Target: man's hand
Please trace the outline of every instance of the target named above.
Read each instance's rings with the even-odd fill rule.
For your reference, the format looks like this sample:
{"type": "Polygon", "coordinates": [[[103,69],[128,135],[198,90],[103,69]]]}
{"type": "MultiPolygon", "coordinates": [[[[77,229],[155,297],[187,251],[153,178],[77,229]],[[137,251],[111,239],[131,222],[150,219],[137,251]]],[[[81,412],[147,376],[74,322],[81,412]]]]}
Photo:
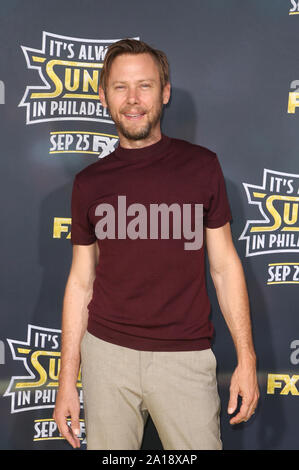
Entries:
{"type": "Polygon", "coordinates": [[[55,421],[62,436],[75,448],[80,448],[80,441],[78,437],[80,430],[79,420],[80,406],[79,398],[76,386],[71,386],[73,387],[59,389],[57,394],[56,401],[55,409],[53,414],[53,418],[55,421]],[[71,417],[71,426],[68,426],[67,421],[67,417],[71,417]]]}
{"type": "Polygon", "coordinates": [[[257,382],[256,370],[255,365],[246,363],[248,364],[238,365],[236,368],[231,378],[230,393],[230,398],[228,406],[228,413],[230,414],[234,413],[237,407],[238,399],[239,394],[242,398],[242,403],[239,412],[230,420],[230,424],[237,424],[247,420],[254,414],[259,397],[259,390],[257,382]]]}

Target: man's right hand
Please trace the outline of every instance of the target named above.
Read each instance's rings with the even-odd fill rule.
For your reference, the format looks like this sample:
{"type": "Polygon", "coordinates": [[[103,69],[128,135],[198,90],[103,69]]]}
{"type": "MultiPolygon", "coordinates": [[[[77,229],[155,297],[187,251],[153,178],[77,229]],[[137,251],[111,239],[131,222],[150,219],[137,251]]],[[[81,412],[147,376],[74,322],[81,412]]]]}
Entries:
{"type": "Polygon", "coordinates": [[[79,416],[80,412],[80,405],[79,398],[76,386],[67,387],[59,388],[57,395],[55,407],[53,417],[57,425],[61,435],[75,448],[80,448],[80,441],[78,437],[80,430],[79,416]],[[71,419],[71,427],[67,423],[67,419],[69,416],[71,419]]]}

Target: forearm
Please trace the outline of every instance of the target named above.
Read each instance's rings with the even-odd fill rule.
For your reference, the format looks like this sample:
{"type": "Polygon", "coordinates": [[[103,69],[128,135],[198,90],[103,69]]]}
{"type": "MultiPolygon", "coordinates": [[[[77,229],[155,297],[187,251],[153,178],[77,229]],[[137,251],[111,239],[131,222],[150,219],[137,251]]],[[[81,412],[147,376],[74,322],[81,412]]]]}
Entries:
{"type": "Polygon", "coordinates": [[[92,284],[85,286],[80,285],[76,280],[70,276],[67,283],[63,302],[62,325],[61,367],[59,377],[59,388],[71,384],[76,385],[78,377],[80,365],[80,344],[87,327],[88,315],[87,305],[91,299],[92,293],[92,284]]]}
{"type": "Polygon", "coordinates": [[[231,334],[236,350],[238,361],[239,363],[248,360],[255,361],[255,354],[252,337],[249,302],[245,278],[241,262],[238,256],[236,255],[227,266],[219,272],[211,272],[211,274],[215,287],[220,308],[224,317],[231,334]]]}
{"type": "Polygon", "coordinates": [[[254,412],[256,408],[259,396],[259,392],[256,371],[256,359],[252,337],[249,302],[245,278],[242,265],[233,243],[229,222],[222,227],[214,229],[206,228],[206,241],[209,257],[210,271],[215,287],[220,308],[231,334],[236,350],[238,363],[232,376],[230,387],[230,397],[228,407],[228,414],[234,413],[237,408],[238,402],[238,396],[242,396],[242,403],[240,408],[236,415],[231,418],[230,423],[235,424],[243,421],[247,421],[254,412]]]}

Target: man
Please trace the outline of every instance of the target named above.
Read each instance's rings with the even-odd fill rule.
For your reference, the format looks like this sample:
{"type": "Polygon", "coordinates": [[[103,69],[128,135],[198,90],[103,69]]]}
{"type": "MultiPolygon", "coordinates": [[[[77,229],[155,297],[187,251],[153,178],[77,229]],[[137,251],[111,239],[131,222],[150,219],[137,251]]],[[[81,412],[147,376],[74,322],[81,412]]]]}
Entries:
{"type": "Polygon", "coordinates": [[[72,232],[73,258],[65,293],[63,309],[61,367],[56,405],[53,416],[61,433],[73,447],[79,447],[79,402],[76,386],[81,359],[85,418],[88,449],[140,449],[144,426],[150,412],[164,449],[222,449],[219,428],[219,399],[216,380],[216,360],[211,348],[213,328],[209,319],[210,305],[206,290],[204,266],[205,246],[208,253],[211,274],[221,309],[235,344],[238,363],[231,380],[228,414],[237,411],[238,394],[243,398],[240,409],[229,423],[233,424],[248,420],[255,410],[259,395],[256,374],[256,360],[252,339],[248,299],[243,270],[232,241],[230,226],[231,215],[221,168],[216,154],[206,148],[161,134],[160,122],[163,106],[169,102],[170,94],[168,63],[165,54],[140,41],[127,39],[112,44],[107,51],[101,75],[100,100],[109,110],[119,135],[119,145],[114,152],[80,171],[75,177],[72,196],[72,232]],[[161,234],[157,230],[156,221],[146,212],[156,204],[173,209],[171,233],[165,234],[165,212],[161,216],[161,234]],[[202,214],[204,229],[204,243],[195,246],[185,241],[195,235],[190,226],[198,228],[198,214],[202,214]],[[66,425],[66,417],[71,417],[71,428],[66,425]],[[200,212],[190,214],[192,205],[200,212]],[[139,216],[132,219],[138,210],[139,216]]]}

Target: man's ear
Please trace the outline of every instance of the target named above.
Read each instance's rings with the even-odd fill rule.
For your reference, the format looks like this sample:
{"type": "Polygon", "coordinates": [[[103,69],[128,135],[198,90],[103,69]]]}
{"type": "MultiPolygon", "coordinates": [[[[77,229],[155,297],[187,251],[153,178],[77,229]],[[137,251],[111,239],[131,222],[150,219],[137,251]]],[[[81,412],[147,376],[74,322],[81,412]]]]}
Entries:
{"type": "Polygon", "coordinates": [[[100,86],[99,87],[99,97],[101,102],[103,106],[103,107],[107,107],[108,106],[106,101],[104,89],[100,86]]]}
{"type": "Polygon", "coordinates": [[[171,87],[170,82],[167,82],[165,86],[164,85],[163,94],[163,104],[167,104],[169,101],[171,93],[171,87]]]}

